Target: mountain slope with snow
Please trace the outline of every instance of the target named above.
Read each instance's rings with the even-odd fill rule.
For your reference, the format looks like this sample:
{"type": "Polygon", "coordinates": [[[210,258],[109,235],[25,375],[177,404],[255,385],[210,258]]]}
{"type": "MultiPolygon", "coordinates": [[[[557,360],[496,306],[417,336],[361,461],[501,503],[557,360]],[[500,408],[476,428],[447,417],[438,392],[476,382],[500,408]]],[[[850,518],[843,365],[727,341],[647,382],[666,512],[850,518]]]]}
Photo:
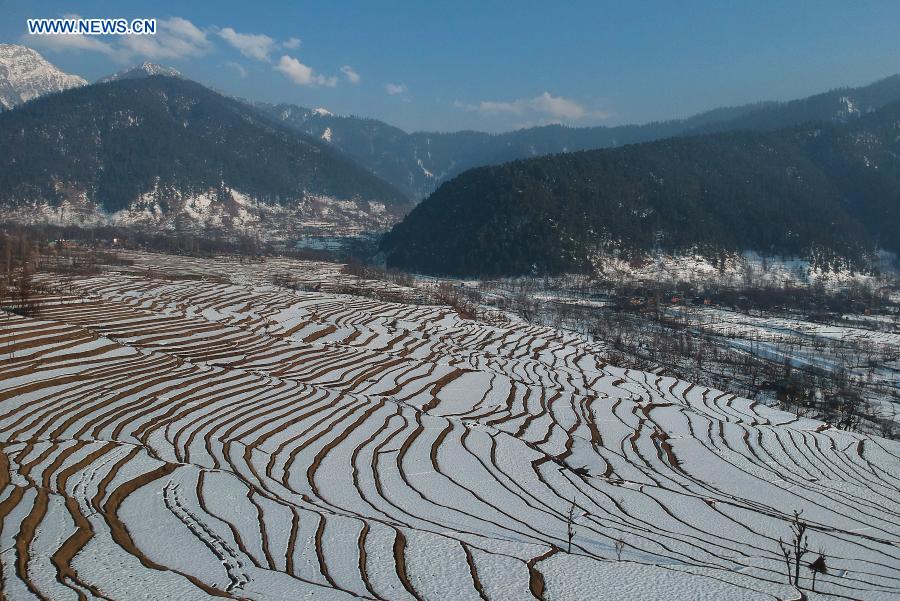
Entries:
{"type": "Polygon", "coordinates": [[[274,239],[290,239],[306,233],[347,234],[388,228],[411,206],[405,195],[320,140],[296,132],[244,105],[188,80],[160,75],[141,78],[128,78],[88,86],[34,102],[0,116],[0,215],[18,221],[86,225],[110,224],[139,226],[145,229],[206,232],[211,229],[274,239]]]}
{"type": "Polygon", "coordinates": [[[8,44],[0,44],[0,109],[6,110],[44,95],[86,85],[87,81],[78,76],[65,73],[50,63],[34,50],[20,45],[8,44]]]}
{"type": "Polygon", "coordinates": [[[125,79],[139,79],[156,75],[161,75],[171,77],[175,77],[184,78],[183,74],[174,68],[150,62],[145,62],[139,65],[125,69],[99,79],[97,83],[103,83],[125,79]]]}

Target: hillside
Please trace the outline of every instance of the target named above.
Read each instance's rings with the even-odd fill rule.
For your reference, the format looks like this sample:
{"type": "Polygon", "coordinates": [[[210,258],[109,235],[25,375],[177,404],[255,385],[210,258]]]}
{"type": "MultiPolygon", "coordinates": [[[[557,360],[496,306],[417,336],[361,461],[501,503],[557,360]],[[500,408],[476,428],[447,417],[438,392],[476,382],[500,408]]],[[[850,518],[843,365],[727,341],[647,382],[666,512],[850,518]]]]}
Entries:
{"type": "Polygon", "coordinates": [[[769,131],[816,120],[837,123],[851,121],[900,98],[900,74],[857,88],[843,88],[788,102],[762,102],[711,110],[685,119],[611,127],[568,127],[557,125],[528,128],[496,135],[471,131],[446,133],[428,132],[409,133],[377,120],[337,115],[287,104],[273,105],[259,103],[255,106],[295,128],[317,138],[324,139],[412,197],[420,200],[436,189],[441,183],[470,168],[555,153],[613,147],[683,135],[742,130],[769,131]]]}
{"type": "Polygon", "coordinates": [[[462,275],[499,275],[590,270],[592,257],[601,250],[629,255],[654,249],[675,250],[697,249],[713,257],[721,251],[755,250],[767,255],[806,256],[819,266],[862,265],[876,248],[900,251],[900,148],[897,137],[900,102],[841,125],[813,124],[767,133],[739,132],[677,138],[619,148],[550,156],[471,170],[443,185],[386,235],[381,245],[389,266],[423,272],[462,275]]]}
{"type": "Polygon", "coordinates": [[[4,216],[28,222],[43,221],[62,223],[110,223],[164,229],[211,229],[285,238],[305,232],[348,232],[386,228],[411,206],[403,194],[327,145],[284,127],[242,104],[185,79],[155,76],[88,86],[31,102],[0,116],[0,202],[4,216]]]}
{"type": "Polygon", "coordinates": [[[395,285],[344,275],[338,265],[272,258],[263,262],[129,253],[120,257],[132,265],[80,278],[68,273],[39,273],[38,317],[11,315],[1,321],[0,493],[3,503],[4,594],[10,599],[305,599],[574,601],[599,599],[772,601],[799,598],[786,577],[778,540],[790,540],[793,511],[802,512],[809,546],[797,582],[810,591],[809,563],[821,551],[829,568],[806,598],[886,601],[900,594],[900,506],[897,497],[900,444],[848,431],[672,377],[609,365],[602,360],[605,343],[515,320],[472,321],[446,306],[402,304],[334,293],[350,287],[411,294],[395,285]],[[279,274],[296,274],[310,287],[307,293],[272,284],[279,274]]]}

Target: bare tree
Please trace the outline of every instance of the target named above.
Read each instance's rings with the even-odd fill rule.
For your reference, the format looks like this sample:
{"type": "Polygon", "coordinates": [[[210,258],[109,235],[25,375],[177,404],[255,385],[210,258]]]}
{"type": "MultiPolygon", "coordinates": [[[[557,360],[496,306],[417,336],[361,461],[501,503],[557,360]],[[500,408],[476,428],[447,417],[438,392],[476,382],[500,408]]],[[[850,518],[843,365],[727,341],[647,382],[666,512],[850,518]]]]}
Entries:
{"type": "Polygon", "coordinates": [[[31,261],[25,260],[22,265],[21,273],[18,279],[17,286],[18,306],[20,313],[25,316],[32,316],[32,311],[31,295],[32,289],[32,281],[33,271],[31,261]]]}
{"type": "Polygon", "coordinates": [[[615,548],[617,559],[617,561],[621,561],[622,553],[625,546],[625,542],[623,538],[620,537],[615,540],[615,548]]]}
{"type": "Polygon", "coordinates": [[[801,520],[802,511],[794,510],[791,523],[792,539],[788,544],[779,537],[779,546],[787,567],[787,574],[789,583],[799,588],[799,577],[802,558],[808,551],[808,542],[806,532],[808,528],[808,524],[801,520]]]}
{"type": "Polygon", "coordinates": [[[567,516],[567,553],[571,553],[572,541],[575,531],[575,499],[574,496],[567,516]]]}

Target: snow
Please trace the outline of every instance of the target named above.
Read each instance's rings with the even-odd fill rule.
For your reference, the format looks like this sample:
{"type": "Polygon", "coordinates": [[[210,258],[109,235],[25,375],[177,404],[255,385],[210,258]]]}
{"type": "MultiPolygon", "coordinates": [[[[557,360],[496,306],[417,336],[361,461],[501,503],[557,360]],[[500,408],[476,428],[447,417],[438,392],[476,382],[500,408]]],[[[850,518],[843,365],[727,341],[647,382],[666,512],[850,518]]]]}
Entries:
{"type": "Polygon", "coordinates": [[[159,75],[183,78],[183,74],[179,71],[173,68],[149,62],[143,62],[142,64],[119,71],[113,74],[100,79],[97,83],[102,83],[124,79],[132,79],[159,75]]]}
{"type": "Polygon", "coordinates": [[[838,100],[843,106],[839,116],[845,118],[852,116],[859,116],[861,112],[852,97],[847,96],[843,96],[838,100]]]}
{"type": "Polygon", "coordinates": [[[421,159],[417,159],[417,163],[419,167],[422,171],[425,176],[430,178],[434,178],[434,174],[430,171],[426,169],[421,159]]]}
{"type": "Polygon", "coordinates": [[[853,282],[861,284],[875,284],[876,277],[845,269],[834,271],[822,271],[814,268],[807,260],[797,257],[782,257],[764,256],[751,250],[741,254],[728,256],[723,264],[717,266],[704,256],[688,252],[677,254],[658,253],[642,264],[636,266],[609,253],[599,253],[591,259],[598,271],[608,277],[623,277],[633,281],[663,282],[675,285],[681,282],[690,283],[701,286],[715,280],[719,286],[736,286],[742,284],[748,277],[760,285],[782,286],[786,284],[821,285],[829,289],[853,282]]]}
{"type": "Polygon", "coordinates": [[[71,88],[87,85],[87,81],[78,76],[66,74],[44,59],[38,52],[24,46],[9,44],[0,44],[0,108],[7,109],[47,94],[58,92],[71,88]]]}
{"type": "Polygon", "coordinates": [[[261,201],[240,190],[226,188],[209,190],[191,195],[155,186],[113,214],[106,212],[83,191],[66,191],[67,197],[59,205],[42,200],[2,207],[0,214],[4,219],[27,224],[43,224],[88,226],[111,225],[123,227],[138,227],[146,230],[168,232],[178,229],[205,233],[211,229],[228,234],[242,234],[268,241],[296,240],[314,236],[349,237],[368,232],[385,230],[396,221],[396,215],[382,202],[338,198],[326,195],[301,192],[296,199],[281,204],[261,201]]]}
{"type": "MultiPolygon", "coordinates": [[[[39,320],[14,316],[0,321],[0,436],[2,459],[0,502],[9,510],[0,533],[3,550],[23,543],[26,571],[2,561],[5,594],[28,599],[28,585],[47,598],[75,597],[70,587],[92,586],[109,599],[205,598],[213,594],[252,599],[536,599],[556,600],[629,599],[766,599],[790,597],[776,540],[789,535],[788,515],[799,508],[812,525],[810,549],[826,548],[833,573],[816,581],[820,591],[845,598],[887,600],[900,594],[900,534],[897,530],[900,444],[833,428],[683,381],[601,363],[596,343],[568,332],[521,323],[462,320],[450,307],[393,303],[329,292],[355,280],[332,264],[276,258],[260,262],[126,253],[134,265],[78,279],[39,273],[37,282],[51,291],[39,320]],[[67,561],[72,575],[59,582],[54,562],[82,518],[91,525],[85,544],[67,561]],[[323,290],[303,293],[271,284],[276,273],[288,273],[323,290]],[[574,503],[572,550],[567,552],[567,515],[574,503]],[[618,538],[625,543],[620,561],[614,547],[618,538]],[[34,535],[23,526],[33,514],[34,535]]],[[[210,207],[194,197],[191,210],[201,214],[210,207]]]]}

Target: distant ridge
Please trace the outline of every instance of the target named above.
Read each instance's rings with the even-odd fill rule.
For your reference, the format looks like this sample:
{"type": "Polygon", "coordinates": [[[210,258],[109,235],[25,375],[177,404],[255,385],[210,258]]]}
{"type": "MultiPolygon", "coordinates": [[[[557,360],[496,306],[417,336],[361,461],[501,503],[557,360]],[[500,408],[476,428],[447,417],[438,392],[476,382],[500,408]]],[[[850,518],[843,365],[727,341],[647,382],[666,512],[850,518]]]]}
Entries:
{"type": "Polygon", "coordinates": [[[470,168],[556,153],[614,147],[677,136],[739,130],[771,131],[811,121],[846,123],[900,99],[900,74],[858,88],[841,88],[790,102],[757,102],[739,106],[718,108],[687,118],[645,124],[610,127],[572,127],[550,125],[497,134],[469,131],[448,133],[420,132],[410,133],[375,119],[332,115],[294,105],[256,103],[257,107],[298,130],[317,138],[323,138],[413,198],[422,199],[443,183],[470,168]]]}

